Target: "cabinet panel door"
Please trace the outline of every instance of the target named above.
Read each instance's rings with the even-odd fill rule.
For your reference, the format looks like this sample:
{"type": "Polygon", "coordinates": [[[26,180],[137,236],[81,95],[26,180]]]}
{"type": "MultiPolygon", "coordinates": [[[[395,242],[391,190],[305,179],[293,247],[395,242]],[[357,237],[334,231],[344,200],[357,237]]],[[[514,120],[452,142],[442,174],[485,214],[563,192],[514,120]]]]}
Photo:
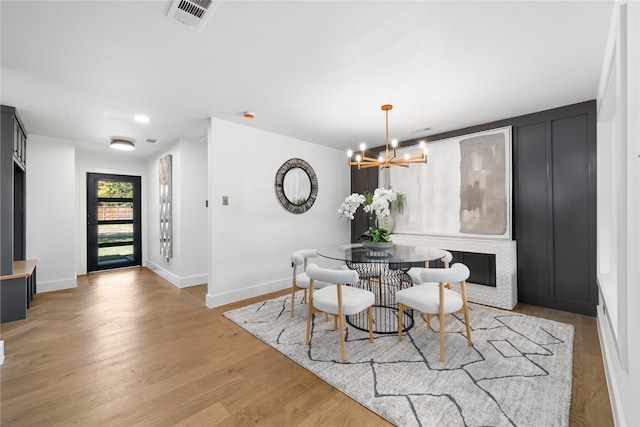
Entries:
{"type": "Polygon", "coordinates": [[[518,293],[526,295],[550,295],[552,291],[552,278],[550,271],[553,250],[550,238],[552,228],[550,206],[550,197],[548,181],[548,161],[549,155],[547,143],[547,122],[518,126],[515,151],[516,155],[514,172],[517,189],[515,193],[515,221],[518,257],[518,293]]]}
{"type": "Polygon", "coordinates": [[[592,251],[590,227],[591,213],[590,199],[591,179],[590,175],[588,118],[586,114],[551,121],[552,145],[553,218],[554,264],[554,297],[587,303],[591,302],[591,285],[594,280],[590,261],[592,251]]]}

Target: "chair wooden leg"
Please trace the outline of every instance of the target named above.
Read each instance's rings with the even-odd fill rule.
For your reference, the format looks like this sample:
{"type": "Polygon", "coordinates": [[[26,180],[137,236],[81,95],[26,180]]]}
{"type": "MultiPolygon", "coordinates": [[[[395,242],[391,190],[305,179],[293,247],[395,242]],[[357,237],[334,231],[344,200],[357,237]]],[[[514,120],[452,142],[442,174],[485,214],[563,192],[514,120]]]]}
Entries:
{"type": "Polygon", "coordinates": [[[307,322],[306,337],[306,345],[310,345],[310,332],[312,313],[312,306],[310,303],[308,306],[307,322]]]}
{"type": "Polygon", "coordinates": [[[341,359],[342,363],[345,363],[346,359],[345,355],[344,342],[344,320],[345,322],[342,304],[342,291],[341,284],[337,284],[338,300],[338,320],[340,337],[340,341],[341,359]]]}
{"type": "MultiPolygon", "coordinates": [[[[310,335],[311,319],[313,312],[313,306],[312,295],[314,282],[312,279],[310,282],[310,286],[309,290],[310,294],[310,299],[308,302],[307,328],[306,337],[306,344],[309,345],[310,343],[310,335]]],[[[305,299],[306,297],[306,289],[305,291],[305,299]]]]}
{"type": "Polygon", "coordinates": [[[374,340],[373,333],[373,324],[372,307],[369,307],[367,310],[368,314],[369,334],[369,340],[372,344],[374,340]]]}
{"type": "Polygon", "coordinates": [[[342,363],[345,363],[346,359],[345,355],[344,332],[344,316],[340,314],[339,319],[339,323],[340,343],[341,359],[342,363]]]}
{"type": "Polygon", "coordinates": [[[463,309],[464,313],[466,330],[467,336],[468,346],[472,346],[471,334],[470,330],[469,317],[468,306],[466,294],[466,282],[464,281],[462,282],[461,283],[461,292],[463,300],[463,309]]]}
{"type": "Polygon", "coordinates": [[[398,341],[402,341],[402,328],[404,312],[404,305],[402,304],[398,304],[398,341]]]}
{"type": "Polygon", "coordinates": [[[440,313],[439,316],[440,326],[440,361],[444,363],[444,313],[440,313]]]}
{"type": "Polygon", "coordinates": [[[295,290],[296,292],[295,285],[292,286],[291,304],[291,317],[293,317],[294,313],[295,295],[295,290]]]}
{"type": "Polygon", "coordinates": [[[430,323],[431,321],[431,314],[427,314],[427,328],[430,329],[431,327],[430,323]]]}
{"type": "Polygon", "coordinates": [[[440,361],[443,362],[445,361],[444,356],[444,283],[440,283],[440,287],[439,292],[440,296],[439,301],[439,311],[438,318],[439,316],[440,339],[440,361]]]}

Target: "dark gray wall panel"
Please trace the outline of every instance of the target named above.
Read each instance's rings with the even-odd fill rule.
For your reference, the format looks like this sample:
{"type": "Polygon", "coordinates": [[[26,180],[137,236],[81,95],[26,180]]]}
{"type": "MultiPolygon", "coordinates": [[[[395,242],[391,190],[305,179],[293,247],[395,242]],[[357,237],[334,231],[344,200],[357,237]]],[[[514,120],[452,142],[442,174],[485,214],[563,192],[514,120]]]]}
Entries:
{"type": "Polygon", "coordinates": [[[549,172],[546,160],[549,156],[548,146],[545,142],[547,138],[547,122],[518,126],[514,131],[515,138],[514,151],[515,155],[514,170],[514,185],[518,187],[514,193],[515,197],[514,204],[517,214],[515,224],[515,232],[518,242],[526,242],[526,244],[518,244],[518,279],[519,291],[526,288],[529,293],[542,294],[550,294],[552,290],[552,283],[553,277],[550,271],[553,248],[548,238],[552,231],[549,186],[548,176],[549,172]]]}
{"type": "Polygon", "coordinates": [[[551,121],[552,154],[553,217],[554,268],[555,284],[554,297],[585,302],[590,302],[591,295],[589,287],[583,285],[591,281],[591,270],[585,267],[589,262],[591,248],[590,243],[589,225],[590,213],[589,183],[590,179],[589,154],[588,115],[585,114],[551,121]]]}

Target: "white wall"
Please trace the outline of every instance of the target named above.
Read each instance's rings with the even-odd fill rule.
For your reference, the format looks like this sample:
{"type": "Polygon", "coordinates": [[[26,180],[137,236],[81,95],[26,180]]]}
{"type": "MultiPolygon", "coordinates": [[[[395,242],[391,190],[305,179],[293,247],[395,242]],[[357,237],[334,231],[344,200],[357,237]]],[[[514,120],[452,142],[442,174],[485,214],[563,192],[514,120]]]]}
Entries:
{"type": "Polygon", "coordinates": [[[77,231],[75,180],[75,148],[72,142],[54,138],[30,134],[27,145],[26,204],[26,255],[28,259],[38,258],[37,270],[38,292],[43,292],[76,287],[76,272],[74,262],[77,231]]]}
{"type": "MultiPolygon", "coordinates": [[[[296,250],[350,242],[349,224],[337,220],[337,209],[350,190],[350,172],[343,152],[333,149],[212,118],[210,123],[208,147],[209,169],[209,278],[206,305],[212,307],[289,287],[291,282],[290,253],[296,250]],[[290,158],[301,158],[311,165],[318,177],[318,195],[315,204],[306,213],[296,214],[288,212],[280,205],[275,193],[275,175],[282,164],[290,158]],[[229,206],[222,206],[222,196],[228,196],[229,206]]],[[[318,259],[320,264],[332,265],[324,260],[318,259]]]]}
{"type": "Polygon", "coordinates": [[[640,426],[640,406],[637,401],[640,394],[640,341],[637,336],[640,323],[640,287],[638,281],[640,272],[640,171],[640,80],[640,2],[615,2],[608,48],[603,67],[598,100],[598,277],[599,286],[598,327],[615,422],[619,426],[640,426]],[[626,24],[624,17],[626,7],[626,24]]]}
{"type": "Polygon", "coordinates": [[[77,231],[75,261],[77,274],[87,274],[87,235],[86,224],[87,212],[86,185],[87,173],[101,173],[137,176],[141,176],[141,188],[142,244],[143,262],[147,247],[147,220],[147,198],[146,183],[147,179],[146,166],[144,160],[130,158],[126,156],[126,152],[110,155],[85,151],[76,151],[75,182],[78,220],[76,225],[77,231]]]}
{"type": "Polygon", "coordinates": [[[180,140],[166,150],[151,158],[147,162],[149,177],[147,189],[149,207],[147,216],[148,242],[148,250],[145,254],[147,266],[178,287],[192,286],[207,282],[208,261],[207,228],[207,209],[205,204],[207,197],[207,141],[200,142],[180,140]],[[172,199],[173,257],[168,260],[160,255],[159,246],[159,196],[158,192],[159,176],[159,159],[167,154],[172,154],[172,199]]]}

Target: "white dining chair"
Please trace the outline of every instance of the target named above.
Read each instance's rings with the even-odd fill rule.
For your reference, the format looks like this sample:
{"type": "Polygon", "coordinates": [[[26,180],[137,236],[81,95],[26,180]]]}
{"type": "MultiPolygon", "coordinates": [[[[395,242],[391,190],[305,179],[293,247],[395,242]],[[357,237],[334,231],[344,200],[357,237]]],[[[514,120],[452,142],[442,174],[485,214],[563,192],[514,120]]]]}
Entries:
{"type": "MultiPolygon", "coordinates": [[[[410,268],[407,272],[411,278],[414,285],[418,285],[424,283],[421,277],[422,270],[429,269],[429,261],[426,261],[424,267],[414,267],[410,268]]],[[[449,268],[449,264],[450,264],[453,258],[452,254],[449,251],[443,250],[444,254],[440,259],[443,263],[445,268],[449,268]]],[[[419,246],[416,250],[420,250],[419,246]]],[[[429,247],[425,249],[430,249],[429,247]]]]}
{"type": "Polygon", "coordinates": [[[430,328],[431,314],[437,314],[439,321],[440,351],[440,361],[444,363],[444,315],[461,311],[464,313],[468,346],[472,346],[466,290],[466,280],[470,274],[468,267],[461,263],[455,263],[449,268],[430,268],[421,270],[421,280],[426,284],[418,285],[401,290],[396,293],[396,301],[398,305],[398,340],[402,341],[402,322],[404,309],[415,309],[427,315],[427,328],[430,328]],[[460,292],[445,288],[448,283],[460,283],[460,292]],[[431,282],[437,282],[439,286],[434,286],[431,282]]]}
{"type": "Polygon", "coordinates": [[[322,312],[336,316],[339,333],[341,357],[342,364],[346,362],[344,337],[345,333],[345,316],[359,313],[367,309],[368,319],[369,341],[373,344],[373,321],[371,308],[375,302],[375,295],[370,291],[350,286],[358,283],[359,279],[357,271],[353,270],[330,269],[322,268],[311,262],[307,267],[307,273],[310,279],[306,337],[306,344],[310,346],[311,330],[311,321],[314,313],[322,312]],[[332,283],[332,285],[313,291],[316,281],[332,283]]]}
{"type": "MultiPolygon", "coordinates": [[[[294,316],[295,294],[298,290],[303,290],[304,292],[302,303],[306,303],[308,297],[307,292],[310,286],[310,279],[306,272],[307,268],[308,260],[318,256],[316,249],[303,249],[292,253],[290,257],[293,273],[292,282],[291,305],[291,316],[294,316]]],[[[318,289],[329,285],[331,284],[320,281],[315,283],[315,288],[318,289]]]]}

